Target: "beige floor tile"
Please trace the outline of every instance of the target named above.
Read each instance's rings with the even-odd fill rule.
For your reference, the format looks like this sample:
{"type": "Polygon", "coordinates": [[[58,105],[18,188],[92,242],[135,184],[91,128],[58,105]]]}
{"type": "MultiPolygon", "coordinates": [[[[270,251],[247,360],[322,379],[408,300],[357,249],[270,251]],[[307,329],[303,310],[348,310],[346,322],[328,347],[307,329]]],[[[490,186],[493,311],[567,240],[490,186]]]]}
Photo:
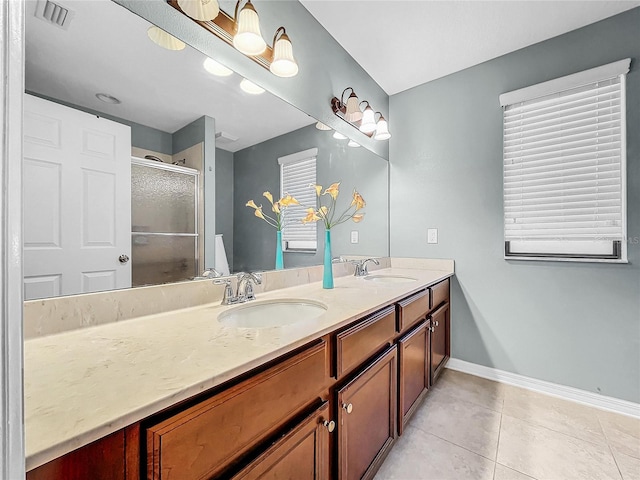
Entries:
{"type": "Polygon", "coordinates": [[[452,396],[500,412],[502,411],[505,385],[476,376],[463,373],[453,370],[445,369],[438,382],[432,390],[444,390],[452,396]]]}
{"type": "Polygon", "coordinates": [[[627,455],[617,452],[613,452],[619,469],[622,474],[623,480],[640,480],[640,459],[627,455]]]}
{"type": "Polygon", "coordinates": [[[508,387],[505,393],[503,414],[543,426],[556,431],[595,443],[606,445],[607,441],[593,408],[547,395],[516,387],[508,387]]]}
{"type": "Polygon", "coordinates": [[[502,420],[497,460],[501,464],[518,471],[542,480],[552,479],[575,480],[620,480],[621,476],[608,446],[599,445],[569,436],[504,414],[502,420]]]}
{"type": "Polygon", "coordinates": [[[522,473],[507,467],[497,463],[494,476],[494,480],[536,480],[531,477],[522,473]]]}
{"type": "Polygon", "coordinates": [[[596,410],[599,419],[607,439],[614,451],[640,459],[640,419],[630,417],[604,411],[596,410]]]}
{"type": "Polygon", "coordinates": [[[431,392],[410,421],[412,425],[425,431],[492,460],[496,457],[501,414],[473,403],[449,395],[447,390],[431,392]]]}
{"type": "Polygon", "coordinates": [[[494,462],[427,433],[415,427],[410,424],[398,441],[377,474],[374,480],[492,480],[494,471],[494,462]]]}

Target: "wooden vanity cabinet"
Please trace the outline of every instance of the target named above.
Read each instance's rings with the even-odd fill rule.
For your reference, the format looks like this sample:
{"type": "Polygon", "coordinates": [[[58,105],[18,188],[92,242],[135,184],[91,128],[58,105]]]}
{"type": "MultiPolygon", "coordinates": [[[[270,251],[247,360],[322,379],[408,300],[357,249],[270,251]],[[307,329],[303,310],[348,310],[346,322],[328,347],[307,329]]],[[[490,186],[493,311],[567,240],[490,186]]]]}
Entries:
{"type": "Polygon", "coordinates": [[[430,373],[430,329],[426,320],[397,340],[398,350],[398,435],[402,434],[405,426],[427,392],[429,387],[430,373]]]}
{"type": "Polygon", "coordinates": [[[445,303],[432,313],[429,317],[431,333],[431,350],[430,373],[430,379],[432,385],[437,379],[442,372],[450,355],[450,312],[449,303],[445,303]]]}
{"type": "Polygon", "coordinates": [[[330,443],[330,436],[335,429],[335,422],[329,419],[329,402],[324,402],[321,406],[239,472],[231,478],[235,480],[251,480],[263,478],[307,480],[328,480],[330,469],[329,453],[330,443]]]}
{"type": "Polygon", "coordinates": [[[337,446],[337,479],[342,480],[372,479],[395,441],[397,412],[396,404],[397,392],[397,349],[395,345],[386,350],[346,384],[338,389],[335,395],[338,425],[337,446]]]}

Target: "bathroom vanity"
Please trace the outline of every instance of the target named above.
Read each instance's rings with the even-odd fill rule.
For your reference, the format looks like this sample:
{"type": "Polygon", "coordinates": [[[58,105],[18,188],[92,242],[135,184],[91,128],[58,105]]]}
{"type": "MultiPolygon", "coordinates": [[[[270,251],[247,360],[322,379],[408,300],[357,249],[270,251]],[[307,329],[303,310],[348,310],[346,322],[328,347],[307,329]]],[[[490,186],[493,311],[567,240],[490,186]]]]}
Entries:
{"type": "MultiPolygon", "coordinates": [[[[32,468],[27,479],[106,479],[301,478],[371,479],[424,396],[439,376],[450,355],[450,271],[390,268],[376,271],[378,282],[352,277],[338,278],[334,290],[324,290],[316,283],[260,294],[255,302],[289,298],[312,299],[327,305],[326,313],[310,323],[263,329],[232,328],[219,325],[217,314],[237,307],[209,305],[42,338],[27,343],[27,367],[35,367],[37,355],[30,349],[58,343],[59,353],[81,338],[103,342],[84,366],[72,366],[89,379],[61,380],[80,383],[67,394],[77,399],[99,383],[119,377],[111,374],[121,368],[122,381],[111,385],[115,405],[99,405],[99,396],[77,401],[78,408],[52,406],[56,400],[27,400],[27,434],[48,435],[49,439],[26,437],[32,468]],[[70,417],[55,420],[74,425],[67,433],[51,431],[51,408],[70,417]],[[104,417],[93,422],[98,428],[81,427],[91,412],[104,417]],[[105,364],[95,360],[103,354],[110,360],[105,364]],[[145,387],[152,385],[156,388],[151,396],[145,387]],[[140,335],[146,329],[146,342],[140,335]],[[192,372],[199,365],[202,372],[192,372]]],[[[27,392],[35,390],[26,371],[27,392]]],[[[79,363],[83,353],[75,351],[79,363]]]]}

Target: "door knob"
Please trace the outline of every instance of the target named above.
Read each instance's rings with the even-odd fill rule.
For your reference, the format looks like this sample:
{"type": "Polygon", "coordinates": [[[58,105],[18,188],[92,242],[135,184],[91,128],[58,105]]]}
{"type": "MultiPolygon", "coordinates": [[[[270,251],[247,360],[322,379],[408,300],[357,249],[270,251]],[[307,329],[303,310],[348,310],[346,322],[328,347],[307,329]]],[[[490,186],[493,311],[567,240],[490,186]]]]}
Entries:
{"type": "Polygon", "coordinates": [[[118,259],[121,264],[125,264],[129,261],[130,257],[125,254],[121,254],[118,259]]]}
{"type": "Polygon", "coordinates": [[[348,414],[352,413],[353,409],[353,405],[351,403],[347,404],[343,403],[342,407],[347,413],[348,414]]]}
{"type": "Polygon", "coordinates": [[[329,432],[330,433],[334,431],[335,429],[335,422],[333,421],[326,421],[326,419],[323,423],[323,424],[327,429],[329,432]]]}

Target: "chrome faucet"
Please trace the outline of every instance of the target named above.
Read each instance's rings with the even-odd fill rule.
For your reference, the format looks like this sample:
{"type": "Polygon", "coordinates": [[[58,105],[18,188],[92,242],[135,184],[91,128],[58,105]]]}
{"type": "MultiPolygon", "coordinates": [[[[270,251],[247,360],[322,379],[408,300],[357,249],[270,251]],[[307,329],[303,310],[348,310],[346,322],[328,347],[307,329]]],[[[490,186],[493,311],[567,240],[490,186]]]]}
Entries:
{"type": "Polygon", "coordinates": [[[366,276],[368,275],[367,264],[368,262],[372,262],[378,265],[380,264],[378,260],[374,258],[368,258],[366,259],[357,261],[353,261],[355,268],[354,276],[359,277],[366,276]]]}
{"type": "Polygon", "coordinates": [[[262,283],[262,279],[260,274],[254,273],[248,273],[242,272],[237,275],[237,287],[236,296],[237,302],[242,303],[256,299],[253,291],[253,287],[252,282],[258,285],[262,283]]]}
{"type": "Polygon", "coordinates": [[[205,269],[201,276],[201,277],[208,278],[216,278],[221,277],[224,275],[222,273],[218,271],[214,268],[208,268],[206,269],[205,269]]]}
{"type": "Polygon", "coordinates": [[[238,301],[237,296],[234,296],[232,287],[231,286],[231,280],[228,276],[224,278],[218,278],[213,281],[214,284],[219,285],[225,285],[224,295],[222,300],[221,305],[231,305],[239,302],[238,301]]]}

